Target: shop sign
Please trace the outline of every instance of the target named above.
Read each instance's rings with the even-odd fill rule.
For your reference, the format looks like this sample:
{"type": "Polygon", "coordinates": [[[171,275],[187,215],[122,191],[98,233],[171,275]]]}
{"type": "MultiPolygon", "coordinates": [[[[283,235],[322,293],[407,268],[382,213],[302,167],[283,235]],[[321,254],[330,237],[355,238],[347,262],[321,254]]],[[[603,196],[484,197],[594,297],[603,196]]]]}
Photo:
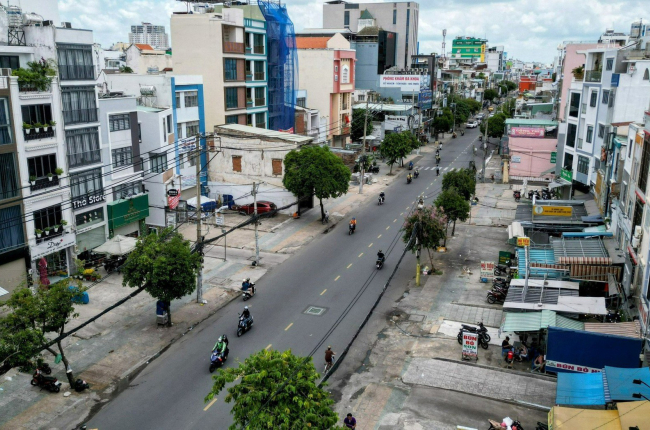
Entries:
{"type": "Polygon", "coordinates": [[[393,130],[396,128],[400,127],[404,130],[405,129],[417,128],[419,125],[419,119],[418,115],[400,116],[391,116],[387,115],[385,118],[385,130],[393,130]]]}
{"type": "Polygon", "coordinates": [[[178,153],[181,154],[189,152],[194,150],[197,148],[196,141],[196,136],[186,138],[178,140],[178,153]]]}
{"type": "Polygon", "coordinates": [[[180,200],[180,195],[179,190],[175,189],[171,189],[167,191],[168,195],[168,204],[169,208],[173,210],[174,208],[175,210],[178,205],[180,200]]]}
{"type": "Polygon", "coordinates": [[[465,359],[473,358],[478,359],[478,333],[463,332],[462,353],[462,358],[465,359]]]}
{"type": "Polygon", "coordinates": [[[494,271],[495,263],[490,261],[491,262],[485,261],[481,261],[481,265],[480,276],[482,278],[489,278],[494,276],[494,271]]]}
{"type": "Polygon", "coordinates": [[[568,217],[572,216],[572,206],[544,206],[537,205],[533,206],[533,215],[552,216],[564,216],[568,217]]]}
{"type": "Polygon", "coordinates": [[[512,163],[521,163],[521,157],[519,156],[512,156],[511,159],[512,163]]]}
{"type": "Polygon", "coordinates": [[[37,260],[45,256],[62,250],[74,245],[76,242],[76,233],[67,233],[60,236],[55,237],[49,240],[45,240],[37,245],[29,248],[32,261],[37,260]]]}
{"type": "Polygon", "coordinates": [[[511,260],[511,253],[508,251],[499,251],[499,264],[509,264],[509,263],[511,260]]]}
{"type": "Polygon", "coordinates": [[[517,237],[517,246],[519,247],[523,247],[530,246],[530,238],[528,237],[517,237]]]}
{"type": "Polygon", "coordinates": [[[572,176],[572,172],[568,170],[564,169],[561,169],[561,178],[562,178],[570,182],[571,182],[573,178],[572,176]]]}
{"type": "Polygon", "coordinates": [[[551,152],[551,154],[550,163],[555,164],[557,161],[557,152],[551,152]]]}
{"type": "Polygon", "coordinates": [[[560,362],[553,360],[546,360],[546,366],[547,368],[551,367],[575,372],[588,373],[601,373],[602,369],[593,368],[589,367],[560,362]]]}
{"type": "Polygon", "coordinates": [[[545,137],[545,128],[541,127],[511,127],[510,134],[511,137],[516,137],[541,138],[545,137]]]}
{"type": "Polygon", "coordinates": [[[121,226],[144,219],[149,216],[148,194],[144,194],[124,200],[119,200],[108,204],[107,209],[109,229],[113,230],[121,226]]]}
{"type": "Polygon", "coordinates": [[[420,92],[418,100],[418,104],[421,109],[431,109],[432,107],[432,102],[433,92],[430,90],[424,90],[424,89],[420,91],[420,92]]]}
{"type": "Polygon", "coordinates": [[[103,190],[99,190],[93,194],[88,194],[78,197],[73,198],[72,202],[72,206],[75,210],[83,207],[88,206],[99,203],[105,201],[105,197],[103,193],[103,190]]]}
{"type": "Polygon", "coordinates": [[[174,197],[178,196],[179,193],[177,189],[169,189],[167,192],[168,196],[174,197]]]}
{"type": "Polygon", "coordinates": [[[399,88],[403,91],[412,92],[419,92],[421,86],[421,82],[420,75],[380,75],[380,87],[385,88],[399,88]]]}

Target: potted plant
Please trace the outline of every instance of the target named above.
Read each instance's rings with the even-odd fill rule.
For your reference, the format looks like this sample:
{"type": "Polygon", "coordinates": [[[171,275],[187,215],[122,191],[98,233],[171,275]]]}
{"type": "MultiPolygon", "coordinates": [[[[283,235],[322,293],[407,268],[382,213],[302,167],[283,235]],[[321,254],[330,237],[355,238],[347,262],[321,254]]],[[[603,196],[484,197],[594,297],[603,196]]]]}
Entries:
{"type": "Polygon", "coordinates": [[[53,233],[57,233],[59,230],[61,226],[62,225],[55,225],[52,227],[53,233]]]}
{"type": "Polygon", "coordinates": [[[47,227],[44,229],[44,233],[46,236],[49,235],[49,234],[52,229],[51,227],[47,227]]]}
{"type": "Polygon", "coordinates": [[[37,237],[37,238],[41,238],[42,234],[43,234],[43,230],[39,229],[35,229],[35,233],[37,237]]]}
{"type": "Polygon", "coordinates": [[[58,167],[54,171],[57,176],[61,176],[64,172],[62,168],[58,167]]]}
{"type": "Polygon", "coordinates": [[[24,122],[23,124],[23,128],[26,134],[28,135],[33,127],[32,125],[24,122]]]}
{"type": "Polygon", "coordinates": [[[45,132],[47,132],[49,127],[49,123],[45,122],[42,125],[44,133],[45,132]]]}
{"type": "Polygon", "coordinates": [[[54,129],[55,131],[56,122],[57,121],[51,120],[49,124],[53,131],[54,129]]]}
{"type": "Polygon", "coordinates": [[[582,80],[584,77],[584,65],[582,65],[572,69],[572,73],[577,80],[582,80]]]}
{"type": "Polygon", "coordinates": [[[33,185],[37,179],[37,177],[32,175],[32,176],[29,177],[29,181],[31,185],[33,185]]]}
{"type": "Polygon", "coordinates": [[[54,176],[52,172],[49,172],[47,175],[47,176],[50,182],[51,181],[53,180],[53,176],[54,176]]]}
{"type": "Polygon", "coordinates": [[[62,219],[61,222],[62,227],[67,231],[65,232],[69,232],[70,228],[67,221],[62,219]]]}
{"type": "Polygon", "coordinates": [[[36,133],[39,133],[40,131],[41,126],[42,128],[42,124],[37,122],[33,126],[36,133]]]}

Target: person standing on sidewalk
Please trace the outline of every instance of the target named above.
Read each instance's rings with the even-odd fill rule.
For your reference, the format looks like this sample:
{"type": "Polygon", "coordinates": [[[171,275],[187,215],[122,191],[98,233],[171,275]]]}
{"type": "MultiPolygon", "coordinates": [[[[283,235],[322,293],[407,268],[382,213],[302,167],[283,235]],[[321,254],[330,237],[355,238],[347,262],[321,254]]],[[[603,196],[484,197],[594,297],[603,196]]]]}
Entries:
{"type": "Polygon", "coordinates": [[[355,429],[356,427],[356,419],[352,416],[351,412],[350,414],[349,412],[344,420],[344,424],[347,428],[351,429],[355,429]]]}

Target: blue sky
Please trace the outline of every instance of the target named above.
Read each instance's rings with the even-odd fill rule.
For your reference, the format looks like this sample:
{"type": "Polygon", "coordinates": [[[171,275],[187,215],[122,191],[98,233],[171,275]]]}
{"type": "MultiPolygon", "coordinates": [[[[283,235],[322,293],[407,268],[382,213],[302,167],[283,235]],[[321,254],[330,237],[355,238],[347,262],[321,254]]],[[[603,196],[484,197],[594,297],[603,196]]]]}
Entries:
{"type": "MultiPolygon", "coordinates": [[[[419,30],[420,49],[422,53],[441,52],[442,28],[447,28],[447,47],[454,36],[474,36],[488,38],[490,45],[503,45],[510,58],[517,58],[527,61],[551,62],[559,43],[565,40],[595,40],[608,27],[628,34],[631,22],[643,17],[638,15],[649,10],[647,0],[499,0],[421,0],[419,30]]],[[[94,30],[95,40],[106,47],[117,41],[128,41],[128,33],[131,25],[142,21],[165,25],[169,33],[170,16],[173,11],[185,10],[185,3],[171,0],[58,0],[62,21],[69,21],[76,27],[94,30]]],[[[297,30],[322,26],[322,5],[325,0],[285,0],[289,13],[297,30]]]]}

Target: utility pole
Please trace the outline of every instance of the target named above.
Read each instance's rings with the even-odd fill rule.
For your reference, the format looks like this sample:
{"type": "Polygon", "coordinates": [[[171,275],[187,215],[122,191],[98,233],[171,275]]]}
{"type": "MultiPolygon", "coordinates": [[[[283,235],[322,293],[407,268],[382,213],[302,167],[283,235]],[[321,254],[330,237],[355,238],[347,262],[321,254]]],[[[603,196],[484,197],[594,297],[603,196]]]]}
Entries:
{"type": "MultiPolygon", "coordinates": [[[[421,252],[421,245],[419,241],[419,229],[416,234],[416,248],[417,246],[416,255],[417,260],[416,265],[416,286],[420,288],[421,282],[420,278],[421,270],[420,256],[421,252]]],[[[416,228],[418,228],[417,225],[416,228]]]]}
{"type": "Polygon", "coordinates": [[[489,114],[489,110],[486,116],[485,129],[483,142],[484,148],[483,169],[483,175],[482,182],[484,183],[486,182],[485,177],[486,179],[486,168],[487,148],[488,130],[489,114]]]}
{"type": "Polygon", "coordinates": [[[362,153],[360,160],[360,177],[359,194],[362,194],[363,190],[365,167],[366,140],[367,126],[368,119],[369,101],[369,93],[366,96],[366,104],[364,124],[363,134],[362,153]]]}
{"type": "Polygon", "coordinates": [[[196,167],[196,188],[197,208],[196,212],[197,220],[197,231],[196,244],[201,256],[201,265],[198,272],[197,279],[197,303],[203,303],[202,289],[203,269],[203,251],[202,246],[203,240],[202,233],[201,188],[200,174],[201,172],[201,153],[200,136],[197,136],[196,140],[197,144],[196,157],[195,163],[196,167]]]}
{"type": "Polygon", "coordinates": [[[254,225],[255,233],[255,244],[256,254],[254,263],[255,267],[259,265],[259,255],[258,232],[258,221],[257,217],[258,213],[257,206],[257,197],[256,199],[257,191],[257,186],[255,182],[253,182],[253,188],[252,193],[254,200],[254,205],[255,227],[254,225]]]}

